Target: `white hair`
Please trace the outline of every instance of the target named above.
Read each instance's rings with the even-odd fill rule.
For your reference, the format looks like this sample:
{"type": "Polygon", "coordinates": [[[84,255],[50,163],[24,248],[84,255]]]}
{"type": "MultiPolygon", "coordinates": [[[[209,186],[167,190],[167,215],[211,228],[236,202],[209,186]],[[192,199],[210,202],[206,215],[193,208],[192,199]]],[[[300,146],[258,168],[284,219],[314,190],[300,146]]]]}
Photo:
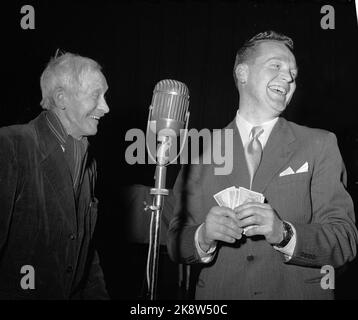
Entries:
{"type": "Polygon", "coordinates": [[[89,58],[67,52],[58,56],[56,51],[55,57],[51,58],[48,64],[42,74],[40,79],[40,83],[42,94],[41,106],[45,109],[49,109],[54,105],[53,96],[54,91],[59,87],[76,92],[82,87],[84,75],[86,75],[88,71],[100,71],[101,67],[97,62],[89,58]]]}

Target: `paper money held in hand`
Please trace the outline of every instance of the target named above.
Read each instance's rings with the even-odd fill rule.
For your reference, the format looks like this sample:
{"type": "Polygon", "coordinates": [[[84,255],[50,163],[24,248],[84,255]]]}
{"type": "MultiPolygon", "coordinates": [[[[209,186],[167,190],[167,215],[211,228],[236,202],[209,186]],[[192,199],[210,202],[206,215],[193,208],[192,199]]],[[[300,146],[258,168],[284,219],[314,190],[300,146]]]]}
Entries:
{"type": "Polygon", "coordinates": [[[217,193],[213,196],[219,206],[225,206],[229,208],[233,209],[242,204],[250,202],[256,202],[263,203],[265,199],[263,194],[250,190],[243,187],[236,188],[234,185],[221,191],[217,193]]]}
{"type": "MultiPolygon", "coordinates": [[[[232,209],[233,211],[237,207],[243,204],[251,202],[255,202],[264,203],[265,197],[260,193],[247,189],[243,187],[236,188],[234,185],[221,191],[215,194],[214,197],[219,206],[224,206],[232,209]]],[[[247,230],[255,226],[249,226],[243,229],[243,234],[245,235],[247,230]]]]}

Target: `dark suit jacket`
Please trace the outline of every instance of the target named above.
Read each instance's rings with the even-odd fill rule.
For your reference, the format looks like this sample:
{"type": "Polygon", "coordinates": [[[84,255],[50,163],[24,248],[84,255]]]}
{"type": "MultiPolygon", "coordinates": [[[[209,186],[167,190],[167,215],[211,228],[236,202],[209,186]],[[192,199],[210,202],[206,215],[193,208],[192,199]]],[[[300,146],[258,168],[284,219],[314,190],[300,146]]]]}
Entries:
{"type": "Polygon", "coordinates": [[[95,161],[89,157],[80,187],[77,207],[70,173],[62,149],[47,125],[44,112],[28,124],[7,127],[0,129],[0,299],[45,299],[108,298],[97,253],[94,249],[91,242],[97,216],[97,201],[93,192],[96,172],[95,161]],[[20,283],[25,274],[19,273],[23,265],[33,266],[35,273],[35,289],[22,289],[20,283]]]}
{"type": "MultiPolygon", "coordinates": [[[[219,244],[214,260],[202,268],[196,287],[196,298],[201,299],[331,299],[334,295],[331,289],[323,290],[320,284],[322,276],[320,267],[330,265],[336,268],[355,258],[358,238],[352,201],[345,189],[346,173],[334,134],[322,130],[303,127],[280,118],[273,129],[263,153],[262,161],[253,182],[253,190],[264,194],[267,201],[278,213],[281,218],[292,223],[297,231],[297,241],[293,256],[289,262],[285,262],[283,254],[276,250],[261,236],[244,238],[232,245],[224,243],[219,244]],[[290,166],[295,171],[306,162],[308,163],[308,171],[280,177],[280,173],[290,166]]],[[[175,216],[171,222],[168,234],[168,250],[174,260],[186,263],[200,263],[194,244],[194,235],[197,228],[203,222],[210,208],[217,205],[212,195],[230,186],[249,188],[249,176],[242,141],[234,120],[227,128],[233,130],[233,152],[234,166],[231,175],[214,175],[215,165],[193,165],[184,167],[179,175],[174,188],[174,193],[176,197],[175,216]]],[[[221,142],[213,140],[214,145],[221,142]]]]}

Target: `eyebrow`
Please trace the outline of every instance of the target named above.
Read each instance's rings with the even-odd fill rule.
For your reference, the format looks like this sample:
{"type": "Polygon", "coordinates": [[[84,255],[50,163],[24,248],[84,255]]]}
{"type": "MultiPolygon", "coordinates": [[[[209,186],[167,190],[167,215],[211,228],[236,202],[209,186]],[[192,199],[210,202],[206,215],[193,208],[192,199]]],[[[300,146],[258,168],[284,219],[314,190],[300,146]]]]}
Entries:
{"type": "MultiPolygon", "coordinates": [[[[287,60],[283,58],[278,56],[273,56],[275,57],[272,57],[266,60],[265,63],[270,62],[272,60],[278,60],[283,61],[287,60]]],[[[294,70],[296,70],[298,73],[298,69],[299,69],[296,63],[294,70]]]]}

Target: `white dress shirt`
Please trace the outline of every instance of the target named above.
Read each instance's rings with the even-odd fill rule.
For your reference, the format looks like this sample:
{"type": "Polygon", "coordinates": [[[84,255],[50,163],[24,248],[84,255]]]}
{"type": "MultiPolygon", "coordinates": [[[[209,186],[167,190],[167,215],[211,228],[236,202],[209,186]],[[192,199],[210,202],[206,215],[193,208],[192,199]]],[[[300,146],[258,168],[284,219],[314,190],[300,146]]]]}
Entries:
{"type": "MultiPolygon", "coordinates": [[[[254,126],[240,115],[238,110],[236,117],[236,123],[244,148],[245,148],[251,139],[250,135],[251,131],[254,126]]],[[[216,246],[211,247],[207,252],[204,251],[200,248],[198,238],[199,230],[202,228],[203,224],[201,224],[196,231],[194,240],[197,251],[203,263],[209,263],[213,258],[216,250],[216,246]]],[[[264,149],[272,130],[279,118],[277,117],[269,121],[259,124],[265,131],[258,137],[262,146],[264,153],[264,149]]],[[[293,235],[291,239],[288,244],[284,248],[279,248],[273,245],[273,248],[283,253],[286,261],[290,260],[293,254],[296,243],[296,231],[294,227],[291,223],[287,222],[291,225],[293,231],[293,235]]]]}

